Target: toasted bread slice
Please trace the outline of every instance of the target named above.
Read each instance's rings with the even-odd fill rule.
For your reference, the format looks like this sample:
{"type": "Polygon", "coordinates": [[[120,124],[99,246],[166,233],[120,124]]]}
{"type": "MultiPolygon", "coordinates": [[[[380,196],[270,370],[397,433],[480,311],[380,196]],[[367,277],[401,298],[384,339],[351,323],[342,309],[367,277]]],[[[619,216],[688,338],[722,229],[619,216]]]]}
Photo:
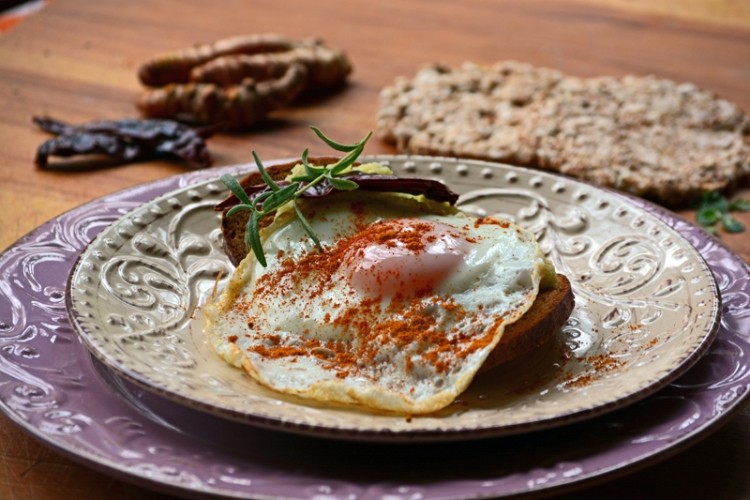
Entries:
{"type": "MultiPolygon", "coordinates": [[[[557,274],[554,286],[540,289],[533,305],[521,319],[506,327],[505,331],[499,343],[488,357],[479,372],[482,373],[538,348],[554,337],[570,315],[574,307],[574,296],[570,282],[563,274],[557,274]]],[[[237,213],[230,218],[226,217],[226,212],[237,200],[230,196],[216,207],[223,210],[221,225],[224,249],[231,262],[236,266],[244,259],[249,251],[245,243],[245,232],[248,212],[237,213]]],[[[268,174],[275,180],[283,180],[298,161],[267,167],[268,174]]],[[[241,179],[240,184],[245,188],[263,183],[260,173],[252,173],[241,179]]],[[[336,162],[339,158],[321,157],[307,160],[314,165],[328,165],[336,162]]],[[[269,218],[261,220],[261,224],[271,222],[269,218]]]]}
{"type": "Polygon", "coordinates": [[[532,306],[521,319],[507,326],[501,339],[495,348],[489,355],[480,369],[479,373],[485,372],[499,365],[528,353],[551,340],[565,323],[572,312],[575,304],[575,300],[570,281],[563,274],[557,274],[557,281],[554,287],[540,290],[532,306]]]}

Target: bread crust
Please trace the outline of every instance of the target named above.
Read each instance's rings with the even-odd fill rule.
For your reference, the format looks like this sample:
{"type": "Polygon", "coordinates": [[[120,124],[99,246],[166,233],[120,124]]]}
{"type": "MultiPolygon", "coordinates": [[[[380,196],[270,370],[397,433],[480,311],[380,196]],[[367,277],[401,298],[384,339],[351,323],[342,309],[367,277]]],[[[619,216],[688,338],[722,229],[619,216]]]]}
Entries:
{"type": "MultiPolygon", "coordinates": [[[[521,319],[507,326],[499,343],[488,357],[478,373],[482,373],[532,351],[553,338],[564,324],[572,312],[575,301],[570,281],[563,275],[558,273],[554,288],[540,290],[533,305],[521,319]]],[[[229,208],[225,207],[222,215],[221,226],[223,237],[223,248],[233,265],[237,266],[246,257],[248,250],[245,244],[245,231],[248,213],[241,212],[229,218],[226,214],[229,208]]],[[[300,160],[268,167],[267,172],[276,181],[283,179],[300,160]]],[[[240,180],[240,184],[245,188],[263,183],[260,173],[254,172],[240,180]]],[[[339,158],[329,157],[318,157],[307,160],[313,165],[328,165],[336,162],[339,158]]],[[[232,195],[218,206],[231,205],[232,195]]],[[[268,224],[271,218],[265,219],[268,224]]]]}
{"type": "Polygon", "coordinates": [[[499,365],[526,354],[550,341],[565,323],[574,309],[575,301],[570,281],[563,275],[558,273],[556,287],[540,291],[531,307],[522,318],[506,327],[502,337],[498,344],[489,355],[478,372],[483,373],[499,365]]]}

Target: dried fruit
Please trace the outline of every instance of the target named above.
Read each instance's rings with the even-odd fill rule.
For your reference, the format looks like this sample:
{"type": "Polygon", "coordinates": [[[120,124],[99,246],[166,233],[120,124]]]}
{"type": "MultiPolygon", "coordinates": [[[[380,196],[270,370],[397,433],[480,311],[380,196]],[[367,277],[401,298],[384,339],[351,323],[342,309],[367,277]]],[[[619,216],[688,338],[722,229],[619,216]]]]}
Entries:
{"type": "Polygon", "coordinates": [[[295,40],[275,34],[263,34],[235,37],[158,56],[140,67],[139,76],[142,83],[152,88],[145,91],[137,105],[144,115],[151,117],[167,117],[207,123],[225,123],[234,127],[248,127],[266,119],[269,113],[291,104],[299,95],[329,91],[344,84],[352,67],[345,53],[327,46],[322,41],[314,39],[295,40]]]}
{"type": "Polygon", "coordinates": [[[171,84],[144,92],[138,102],[138,107],[144,115],[154,118],[172,118],[192,122],[212,124],[224,124],[234,127],[245,127],[253,125],[266,118],[269,113],[288,105],[303,89],[306,71],[303,65],[291,65],[281,78],[257,82],[250,78],[239,85],[226,88],[210,83],[171,84]]]}

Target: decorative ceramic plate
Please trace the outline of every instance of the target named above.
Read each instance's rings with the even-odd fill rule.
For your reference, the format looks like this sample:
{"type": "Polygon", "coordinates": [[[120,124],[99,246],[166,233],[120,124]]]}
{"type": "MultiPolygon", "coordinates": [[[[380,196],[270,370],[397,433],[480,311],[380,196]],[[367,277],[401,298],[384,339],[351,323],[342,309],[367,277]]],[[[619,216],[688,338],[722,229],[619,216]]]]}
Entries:
{"type": "Polygon", "coordinates": [[[77,461],[109,474],[166,492],[193,497],[209,495],[225,498],[311,498],[469,499],[567,491],[631,471],[672,455],[715,431],[742,408],[750,395],[750,268],[738,257],[700,229],[655,206],[631,199],[687,238],[710,265],[722,295],[722,322],[715,341],[691,369],[660,391],[628,407],[578,424],[521,435],[459,442],[387,445],[312,438],[253,427],[192,409],[129,383],[92,358],[69,322],[65,305],[65,284],[73,264],[92,239],[115,220],[164,193],[195,184],[232,169],[216,169],[162,179],[94,200],[40,226],[0,254],[0,410],[22,430],[77,461]]]}
{"type": "Polygon", "coordinates": [[[258,385],[241,371],[228,366],[213,352],[203,336],[200,307],[208,299],[220,274],[227,276],[232,269],[222,251],[217,213],[211,208],[227,193],[217,178],[182,188],[146,203],[104,230],[82,255],[70,279],[68,294],[70,318],[93,354],[110,369],[140,385],[190,407],[251,424],[304,433],[354,439],[403,440],[462,439],[519,433],[573,422],[622,407],[655,392],[686,371],[708,347],[719,325],[719,294],[708,265],[685,239],[657,218],[617,196],[582,183],[547,174],[491,163],[415,157],[378,157],[400,174],[438,177],[462,195],[459,204],[465,211],[480,214],[505,214],[533,231],[558,270],[572,280],[577,304],[558,341],[532,356],[480,376],[452,406],[432,415],[409,418],[344,408],[332,408],[279,394],[258,385]]]}

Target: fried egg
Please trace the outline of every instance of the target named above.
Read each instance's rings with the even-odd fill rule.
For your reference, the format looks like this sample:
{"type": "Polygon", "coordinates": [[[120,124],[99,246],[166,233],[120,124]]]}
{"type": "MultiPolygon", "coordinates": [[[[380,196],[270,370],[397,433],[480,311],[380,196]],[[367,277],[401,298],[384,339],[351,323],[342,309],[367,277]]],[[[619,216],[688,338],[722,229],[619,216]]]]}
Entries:
{"type": "Polygon", "coordinates": [[[464,391],[501,337],[505,326],[519,319],[534,303],[545,266],[545,258],[533,235],[512,222],[490,218],[471,218],[447,207],[389,193],[362,193],[354,191],[300,204],[324,249],[319,252],[292,211],[281,213],[261,234],[268,266],[262,267],[252,253],[239,265],[223,293],[206,308],[208,338],[219,355],[233,365],[242,368],[259,383],[280,392],[326,402],[334,402],[413,415],[433,412],[450,404],[464,391]]]}

